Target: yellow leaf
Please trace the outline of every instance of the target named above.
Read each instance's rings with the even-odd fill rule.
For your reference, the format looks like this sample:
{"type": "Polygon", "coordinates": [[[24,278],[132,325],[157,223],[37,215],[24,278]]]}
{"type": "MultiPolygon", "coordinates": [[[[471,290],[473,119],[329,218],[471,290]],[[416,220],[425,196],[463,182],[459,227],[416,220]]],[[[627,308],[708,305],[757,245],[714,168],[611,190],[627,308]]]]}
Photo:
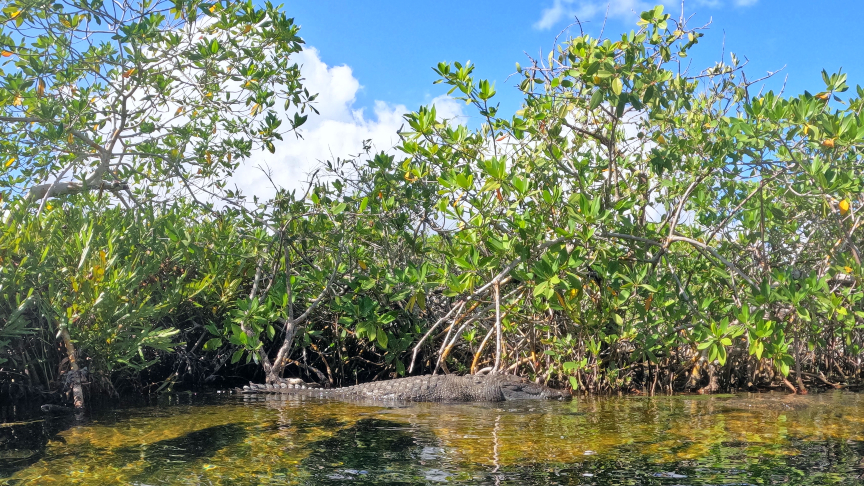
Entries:
{"type": "Polygon", "coordinates": [[[22,102],[22,98],[20,95],[16,95],[16,96],[13,100],[13,105],[16,106],[21,106],[22,102]]]}
{"type": "Polygon", "coordinates": [[[852,273],[853,271],[854,270],[850,267],[849,266],[845,266],[844,269],[845,272],[848,273],[852,273]]]}
{"type": "Polygon", "coordinates": [[[11,14],[10,14],[9,18],[12,19],[14,19],[19,16],[21,12],[20,10],[16,10],[16,11],[11,14]]]}
{"type": "Polygon", "coordinates": [[[209,8],[209,11],[212,13],[216,10],[217,6],[217,4],[215,4],[209,8]]]}
{"type": "Polygon", "coordinates": [[[358,260],[358,264],[363,270],[367,270],[368,267],[367,267],[366,263],[362,260],[358,260]]]}
{"type": "Polygon", "coordinates": [[[0,51],[0,55],[2,55],[2,57],[10,57],[14,53],[9,51],[3,50],[4,51],[0,51]]]}
{"type": "Polygon", "coordinates": [[[562,307],[563,308],[567,308],[566,304],[562,296],[557,292],[555,292],[555,294],[559,303],[562,307]]]}
{"type": "Polygon", "coordinates": [[[841,215],[845,215],[849,212],[850,208],[850,204],[848,200],[844,199],[840,201],[838,205],[840,210],[841,215]]]}
{"type": "Polygon", "coordinates": [[[36,92],[38,97],[42,97],[44,95],[45,87],[46,87],[45,82],[41,79],[39,79],[37,83],[37,88],[36,92]]]}
{"type": "Polygon", "coordinates": [[[826,139],[821,142],[822,147],[827,148],[834,148],[835,144],[834,139],[826,139]]]}
{"type": "Polygon", "coordinates": [[[135,68],[132,68],[124,72],[122,76],[125,78],[128,78],[134,74],[136,70],[135,68]]]}
{"type": "Polygon", "coordinates": [[[5,165],[6,168],[10,167],[16,160],[16,159],[17,158],[13,157],[9,159],[5,165]]]}

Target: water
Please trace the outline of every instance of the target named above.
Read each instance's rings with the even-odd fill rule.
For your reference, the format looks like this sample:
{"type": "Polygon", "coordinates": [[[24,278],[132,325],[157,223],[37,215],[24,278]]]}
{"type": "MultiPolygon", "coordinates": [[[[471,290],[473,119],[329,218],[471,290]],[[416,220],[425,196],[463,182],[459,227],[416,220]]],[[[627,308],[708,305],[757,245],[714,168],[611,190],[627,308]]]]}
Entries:
{"type": "Polygon", "coordinates": [[[154,406],[94,412],[85,423],[68,418],[0,426],[0,485],[30,485],[63,484],[112,485],[405,484],[459,484],[664,485],[791,485],[864,484],[864,395],[834,392],[802,397],[772,395],[639,397],[575,399],[572,403],[538,402],[491,404],[415,404],[399,408],[313,399],[229,396],[205,396],[164,399],[154,406]]]}

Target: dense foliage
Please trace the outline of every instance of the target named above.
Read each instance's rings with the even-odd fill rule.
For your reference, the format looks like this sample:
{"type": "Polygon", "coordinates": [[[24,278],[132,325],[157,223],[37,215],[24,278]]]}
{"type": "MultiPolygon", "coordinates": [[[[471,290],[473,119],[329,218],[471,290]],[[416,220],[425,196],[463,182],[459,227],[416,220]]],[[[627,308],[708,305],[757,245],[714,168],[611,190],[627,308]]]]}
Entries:
{"type": "MultiPolygon", "coordinates": [[[[703,33],[669,17],[660,7],[642,14],[638,30],[610,40],[581,35],[557,46],[548,56],[517,67],[525,106],[513,116],[503,118],[494,103],[495,89],[487,80],[474,80],[471,64],[438,64],[439,80],[475,109],[484,121],[477,130],[438,118],[432,106],[407,115],[397,156],[382,154],[326,162],[303,193],[280,191],[273,200],[252,206],[232,203],[219,211],[190,199],[166,205],[144,179],[128,180],[147,201],[125,210],[94,192],[54,199],[39,211],[17,187],[26,175],[38,182],[47,172],[17,170],[4,190],[9,223],[0,242],[0,338],[4,343],[2,380],[23,375],[45,387],[57,381],[53,333],[67,328],[100,384],[138,383],[155,388],[181,381],[261,373],[276,381],[289,369],[331,384],[418,372],[517,372],[595,392],[622,390],[662,391],[781,386],[805,393],[807,385],[838,386],[859,384],[864,318],[861,257],[862,151],[864,147],[863,88],[847,97],[846,75],[823,73],[824,91],[795,96],[758,92],[736,57],[699,72],[686,72],[684,60],[703,33]]],[[[22,151],[36,134],[23,133],[5,147],[22,151]]],[[[183,146],[208,153],[207,137],[183,146]]],[[[168,182],[175,175],[154,164],[168,182]]]]}
{"type": "Polygon", "coordinates": [[[0,73],[0,177],[10,196],[26,195],[37,200],[92,189],[111,191],[122,201],[147,202],[181,192],[185,198],[236,198],[225,180],[242,160],[258,149],[274,150],[273,142],[284,134],[282,110],[297,109],[289,123],[291,131],[307,120],[301,113],[314,98],[302,87],[299,66],[290,57],[302,48],[297,25],[269,2],[259,9],[252,2],[138,1],[111,2],[71,0],[54,3],[43,1],[5,2],[0,17],[0,53],[5,62],[0,73]]]}

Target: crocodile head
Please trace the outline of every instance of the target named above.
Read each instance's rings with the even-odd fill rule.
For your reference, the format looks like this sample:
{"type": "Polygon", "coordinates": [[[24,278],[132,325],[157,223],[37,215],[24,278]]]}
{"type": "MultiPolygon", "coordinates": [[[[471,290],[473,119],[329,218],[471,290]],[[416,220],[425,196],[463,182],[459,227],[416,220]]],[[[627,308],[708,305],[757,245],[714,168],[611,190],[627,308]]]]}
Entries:
{"type": "Polygon", "coordinates": [[[545,399],[554,400],[571,400],[572,396],[568,391],[564,390],[553,389],[540,384],[536,384],[519,377],[510,375],[499,375],[502,380],[501,389],[505,400],[545,399]]]}

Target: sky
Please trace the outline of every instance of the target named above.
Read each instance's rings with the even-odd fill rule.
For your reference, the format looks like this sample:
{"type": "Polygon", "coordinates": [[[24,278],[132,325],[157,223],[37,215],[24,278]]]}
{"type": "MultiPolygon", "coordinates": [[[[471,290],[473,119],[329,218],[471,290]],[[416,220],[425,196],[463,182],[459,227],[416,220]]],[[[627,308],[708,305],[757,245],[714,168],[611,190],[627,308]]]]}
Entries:
{"type": "MultiPolygon", "coordinates": [[[[638,13],[662,2],[675,19],[681,14],[681,0],[542,0],[528,1],[500,0],[495,2],[440,0],[433,2],[378,0],[325,0],[303,1],[285,0],[284,9],[301,27],[300,34],[306,42],[306,50],[298,55],[309,91],[320,93],[317,105],[321,116],[312,115],[302,131],[303,140],[287,137],[274,154],[257,155],[235,175],[235,182],[248,193],[265,196],[273,194],[258,166],[269,167],[277,184],[290,188],[301,188],[306,177],[321,161],[360,153],[363,140],[371,139],[376,150],[393,151],[403,114],[433,103],[441,116],[463,120],[472,125],[476,115],[461,103],[446,96],[446,85],[432,85],[437,77],[431,68],[441,61],[475,63],[475,79],[488,79],[496,84],[502,115],[508,116],[520,108],[521,100],[514,75],[516,61],[527,65],[528,55],[535,57],[550,50],[561,32],[578,17],[587,34],[614,38],[637,28],[638,13]]],[[[745,70],[751,80],[782,69],[765,87],[777,91],[784,85],[788,95],[822,91],[821,70],[848,72],[850,86],[864,85],[864,51],[859,37],[864,17],[864,0],[831,1],[779,0],[687,0],[683,7],[689,26],[711,25],[690,56],[694,72],[716,64],[725,50],[727,63],[731,52],[750,61],[745,70]]],[[[559,40],[569,36],[566,30],[559,40]]]]}

